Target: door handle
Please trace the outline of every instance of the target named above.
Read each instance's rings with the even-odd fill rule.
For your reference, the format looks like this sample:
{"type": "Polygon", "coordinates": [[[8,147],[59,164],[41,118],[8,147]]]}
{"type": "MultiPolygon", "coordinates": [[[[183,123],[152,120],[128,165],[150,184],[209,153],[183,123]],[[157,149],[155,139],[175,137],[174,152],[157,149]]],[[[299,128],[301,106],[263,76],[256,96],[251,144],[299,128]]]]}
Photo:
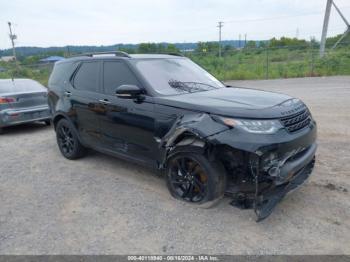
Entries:
{"type": "Polygon", "coordinates": [[[108,105],[112,102],[108,101],[108,99],[102,99],[98,101],[100,102],[100,103],[104,105],[108,105]]]}
{"type": "Polygon", "coordinates": [[[70,97],[71,96],[71,92],[69,91],[65,91],[64,94],[66,97],[70,97]]]}

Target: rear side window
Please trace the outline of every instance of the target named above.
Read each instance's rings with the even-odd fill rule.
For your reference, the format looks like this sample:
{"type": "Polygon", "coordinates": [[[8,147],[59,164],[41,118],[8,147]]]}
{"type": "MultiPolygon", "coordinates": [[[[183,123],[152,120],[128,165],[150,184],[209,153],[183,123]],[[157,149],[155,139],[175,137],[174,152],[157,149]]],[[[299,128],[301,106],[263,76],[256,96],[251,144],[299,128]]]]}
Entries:
{"type": "Polygon", "coordinates": [[[104,62],[103,80],[104,88],[104,92],[107,94],[113,94],[114,96],[117,87],[127,84],[140,86],[139,82],[138,81],[133,73],[127,66],[127,65],[122,62],[116,61],[108,61],[104,62]]]}
{"type": "Polygon", "coordinates": [[[81,90],[93,92],[97,92],[98,90],[99,69],[99,64],[96,62],[84,62],[80,67],[74,78],[73,84],[76,89],[81,90]]]}
{"type": "Polygon", "coordinates": [[[72,63],[61,63],[57,64],[57,62],[54,67],[53,71],[50,76],[48,84],[50,88],[51,87],[57,85],[63,85],[64,81],[67,81],[72,74],[73,71],[76,65],[75,65],[72,63]]]}

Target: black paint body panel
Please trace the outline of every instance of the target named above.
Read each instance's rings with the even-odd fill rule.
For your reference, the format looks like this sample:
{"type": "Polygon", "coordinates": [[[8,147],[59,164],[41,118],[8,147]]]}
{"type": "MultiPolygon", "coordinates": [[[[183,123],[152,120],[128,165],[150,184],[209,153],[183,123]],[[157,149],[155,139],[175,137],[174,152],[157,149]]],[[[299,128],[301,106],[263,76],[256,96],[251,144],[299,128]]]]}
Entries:
{"type": "MultiPolygon", "coordinates": [[[[136,59],[147,59],[154,58],[145,56],[140,58],[124,57],[84,57],[68,59],[62,62],[57,63],[49,81],[49,103],[55,124],[61,117],[70,120],[75,126],[82,144],[102,152],[139,162],[157,168],[165,167],[168,156],[182,137],[190,135],[204,142],[209,153],[222,146],[240,152],[244,155],[245,165],[244,181],[248,181],[253,188],[252,192],[257,196],[263,194],[260,187],[254,184],[260,182],[260,177],[266,176],[268,159],[282,159],[292,152],[298,152],[306,149],[316,144],[316,124],[313,119],[308,126],[296,132],[291,133],[283,129],[274,134],[265,135],[248,133],[239,129],[229,127],[215,120],[216,115],[234,118],[259,119],[279,119],[286,116],[295,114],[302,110],[308,110],[304,103],[287,95],[251,89],[239,88],[234,87],[195,93],[167,96],[157,95],[154,90],[144,79],[129,60],[136,59]],[[124,99],[104,92],[102,79],[103,69],[102,62],[107,61],[120,61],[128,66],[137,79],[144,94],[137,99],[124,99]],[[86,92],[75,88],[72,81],[81,64],[87,61],[100,62],[100,77],[96,92],[86,92]]],[[[173,56],[163,56],[168,59],[173,56]]],[[[271,179],[270,184],[276,183],[271,179]]],[[[303,163],[306,167],[310,163],[303,163]]]]}

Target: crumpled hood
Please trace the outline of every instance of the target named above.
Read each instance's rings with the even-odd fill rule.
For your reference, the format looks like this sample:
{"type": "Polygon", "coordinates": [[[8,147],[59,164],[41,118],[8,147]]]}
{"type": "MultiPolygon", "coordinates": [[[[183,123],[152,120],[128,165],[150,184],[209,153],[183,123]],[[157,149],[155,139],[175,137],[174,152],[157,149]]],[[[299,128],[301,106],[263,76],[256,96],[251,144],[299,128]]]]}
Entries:
{"type": "Polygon", "coordinates": [[[301,103],[301,101],[284,94],[244,88],[223,88],[209,91],[178,95],[174,96],[161,97],[156,101],[159,103],[195,111],[198,111],[227,116],[257,118],[270,118],[281,117],[301,103]],[[288,100],[297,101],[293,103],[283,103],[288,100]]]}

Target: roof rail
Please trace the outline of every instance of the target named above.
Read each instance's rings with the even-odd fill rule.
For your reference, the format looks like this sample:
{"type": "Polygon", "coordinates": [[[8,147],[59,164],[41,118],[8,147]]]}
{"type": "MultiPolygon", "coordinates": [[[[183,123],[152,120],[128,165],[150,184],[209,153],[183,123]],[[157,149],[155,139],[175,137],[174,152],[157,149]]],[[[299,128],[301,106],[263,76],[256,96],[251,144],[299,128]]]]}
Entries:
{"type": "Polygon", "coordinates": [[[128,53],[121,51],[108,51],[104,52],[99,52],[87,53],[79,54],[71,56],[71,57],[86,56],[92,57],[96,55],[113,55],[121,57],[126,57],[130,58],[130,55],[128,53]]]}

